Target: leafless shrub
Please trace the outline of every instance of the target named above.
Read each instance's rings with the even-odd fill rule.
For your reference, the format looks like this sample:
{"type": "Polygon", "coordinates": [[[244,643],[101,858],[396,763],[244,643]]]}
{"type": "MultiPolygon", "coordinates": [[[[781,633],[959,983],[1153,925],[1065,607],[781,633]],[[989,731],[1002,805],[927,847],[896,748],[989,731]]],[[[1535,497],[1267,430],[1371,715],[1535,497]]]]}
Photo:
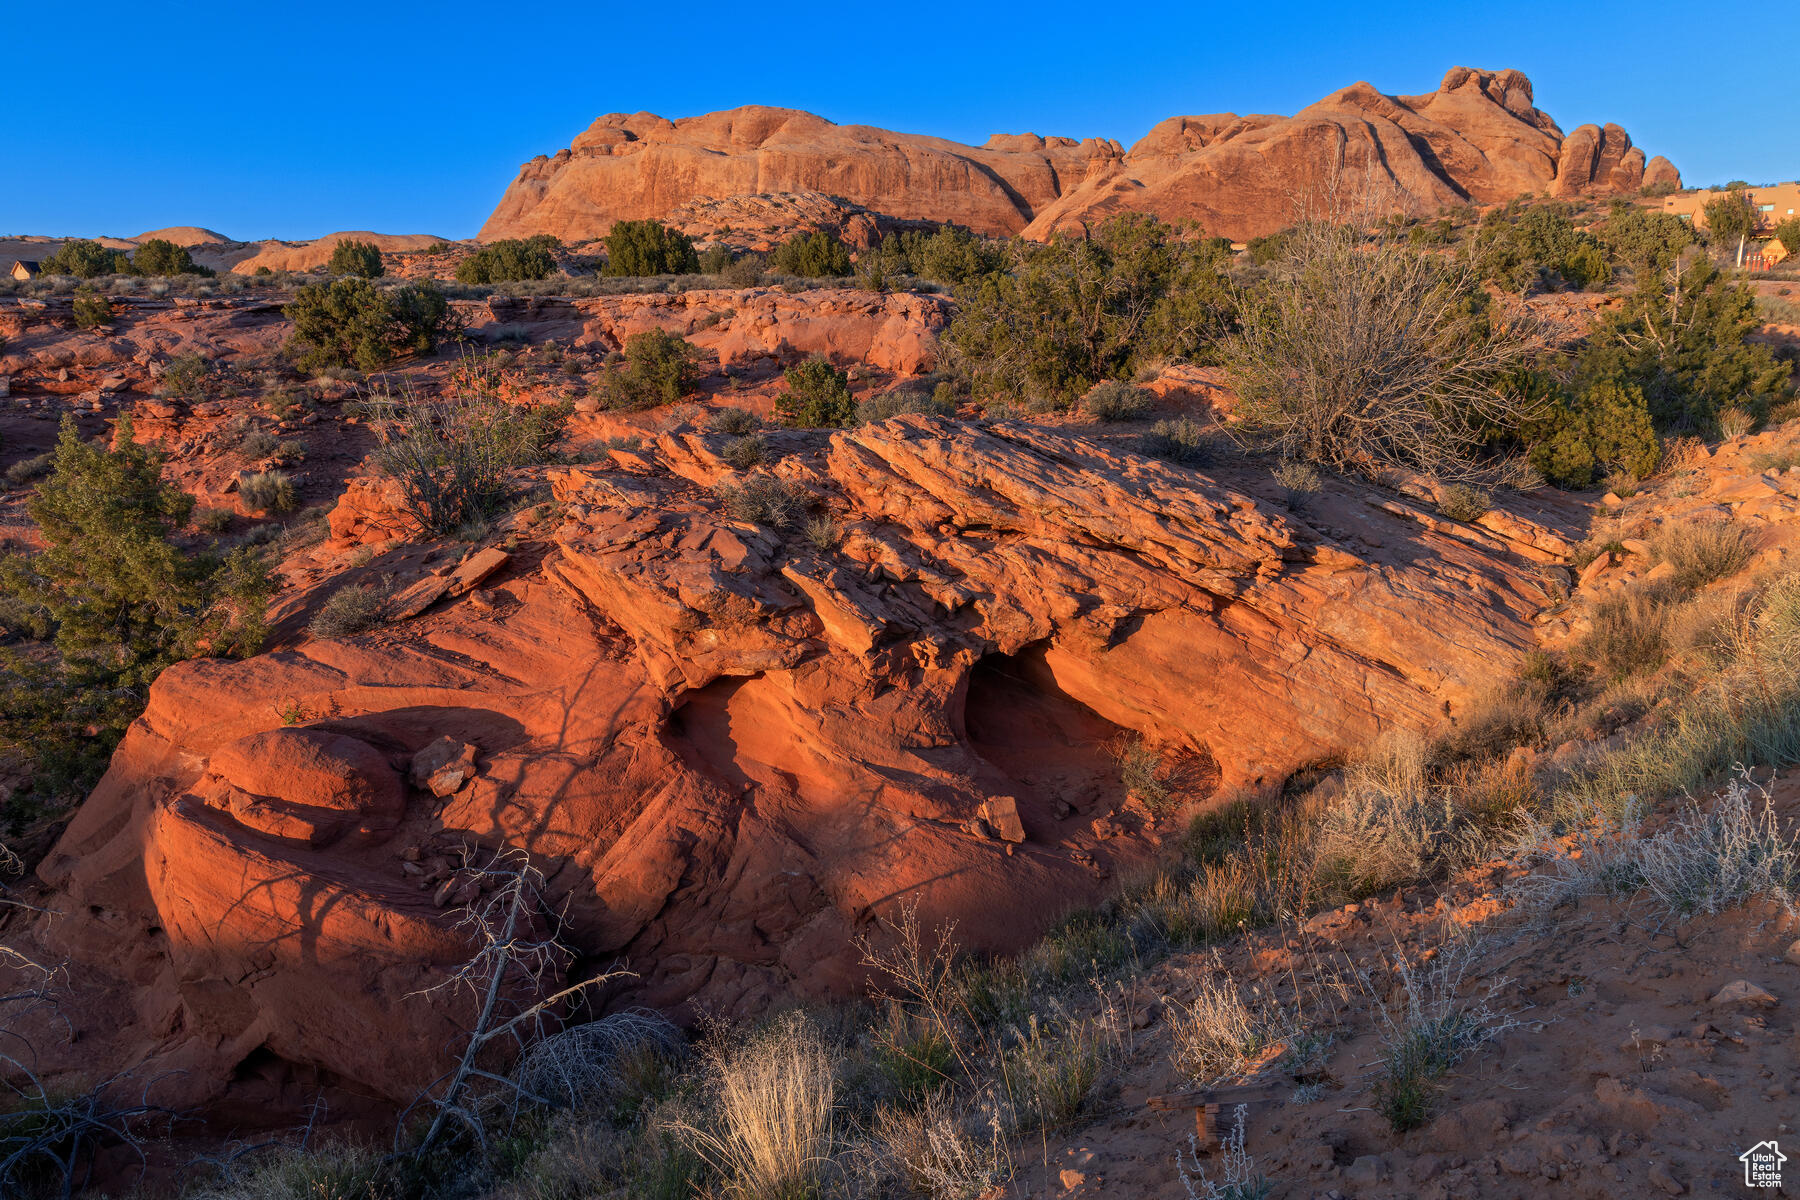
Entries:
{"type": "Polygon", "coordinates": [[[1521,305],[1481,313],[1485,298],[1476,263],[1412,245],[1382,217],[1392,209],[1391,197],[1367,185],[1355,196],[1328,193],[1306,204],[1258,299],[1242,307],[1240,332],[1224,342],[1224,359],[1238,387],[1245,427],[1270,441],[1284,457],[1350,468],[1400,464],[1453,477],[1466,474],[1491,430],[1517,427],[1533,406],[1506,385],[1507,376],[1530,363],[1547,341],[1537,323],[1521,305]]]}
{"type": "Polygon", "coordinates": [[[1221,1140],[1218,1168],[1221,1177],[1216,1181],[1210,1178],[1201,1163],[1195,1135],[1190,1134],[1188,1160],[1184,1161],[1178,1147],[1175,1157],[1179,1177],[1190,1200],[1263,1200],[1272,1190],[1273,1184],[1258,1172],[1255,1158],[1247,1153],[1245,1130],[1246,1106],[1240,1105],[1235,1108],[1233,1131],[1221,1140]]]}
{"type": "MultiPolygon", "coordinates": [[[[549,983],[571,958],[549,929],[543,902],[544,878],[521,850],[510,848],[493,853],[485,863],[466,873],[464,884],[476,897],[463,911],[458,924],[473,945],[473,953],[448,979],[421,994],[449,1002],[464,994],[476,1005],[474,1022],[454,1066],[421,1093],[403,1113],[398,1127],[403,1131],[414,1108],[432,1111],[432,1121],[415,1149],[421,1154],[432,1147],[454,1120],[485,1152],[489,1144],[488,1124],[497,1116],[516,1114],[521,1103],[550,1104],[554,1098],[536,1093],[521,1080],[497,1073],[495,1060],[509,1051],[523,1058],[555,1031],[566,1003],[613,976],[600,976],[551,992],[549,983]]],[[[571,1043],[566,1053],[548,1052],[538,1063],[554,1085],[562,1079],[547,1064],[560,1061],[572,1075],[579,1042],[571,1043]]]]}
{"type": "Polygon", "coordinates": [[[651,1055],[667,1059],[678,1056],[684,1043],[679,1029],[659,1013],[645,1009],[627,1009],[546,1036],[527,1048],[513,1076],[524,1090],[561,1107],[573,1107],[619,1089],[622,1084],[621,1066],[638,1056],[651,1055]]]}

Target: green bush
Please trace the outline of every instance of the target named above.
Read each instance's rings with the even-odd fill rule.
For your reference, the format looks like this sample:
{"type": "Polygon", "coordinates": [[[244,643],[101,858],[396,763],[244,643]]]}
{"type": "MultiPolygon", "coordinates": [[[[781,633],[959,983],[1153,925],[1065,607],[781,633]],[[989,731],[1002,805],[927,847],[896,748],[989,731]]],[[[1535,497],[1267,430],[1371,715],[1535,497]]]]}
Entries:
{"type": "Polygon", "coordinates": [[[930,393],[914,388],[905,388],[869,397],[860,402],[857,407],[857,423],[866,424],[887,419],[902,414],[921,414],[937,416],[954,416],[957,408],[954,392],[946,390],[946,385],[941,384],[930,393]]]}
{"type": "Polygon", "coordinates": [[[769,259],[769,266],[777,272],[807,278],[841,277],[850,275],[852,267],[848,249],[835,237],[823,231],[815,231],[809,234],[795,236],[776,246],[769,259]]]}
{"type": "Polygon", "coordinates": [[[159,378],[162,391],[169,395],[183,399],[191,399],[203,393],[212,368],[211,362],[195,350],[172,356],[164,365],[159,378]]]}
{"type": "Polygon", "coordinates": [[[89,279],[104,275],[134,273],[128,253],[109,249],[90,239],[76,239],[65,244],[55,253],[40,263],[41,271],[47,275],[63,275],[89,279]]]}
{"type": "Polygon", "coordinates": [[[836,369],[823,357],[815,357],[787,369],[783,374],[789,390],[775,399],[775,413],[787,425],[802,428],[837,428],[852,424],[856,416],[856,407],[846,374],[836,369]]]}
{"type": "Polygon", "coordinates": [[[193,499],[162,479],[163,454],[134,442],[129,416],[121,416],[114,450],[83,441],[72,418],[65,416],[50,477],[41,483],[26,506],[47,544],[38,554],[0,559],[0,590],[43,606],[55,626],[55,642],[67,674],[76,681],[137,688],[145,686],[166,664],[194,653],[252,653],[262,644],[264,608],[270,590],[265,567],[242,550],[223,560],[185,554],[171,539],[189,520],[193,499]]]}
{"type": "Polygon", "coordinates": [[[1788,395],[1791,365],[1777,359],[1769,346],[1747,340],[1762,324],[1753,293],[1701,257],[1679,273],[1644,273],[1620,312],[1609,313],[1590,336],[1575,366],[1576,386],[1584,390],[1596,382],[1611,381],[1639,388],[1659,429],[1714,435],[1721,412],[1736,405],[1760,416],[1788,395]]]}
{"type": "Polygon", "coordinates": [[[1800,217],[1789,217],[1778,225],[1774,231],[1774,235],[1790,255],[1800,255],[1800,217]]]}
{"type": "Polygon", "coordinates": [[[467,284],[492,284],[510,281],[543,279],[555,274],[558,268],[552,251],[560,246],[560,241],[549,235],[537,235],[527,239],[504,239],[484,246],[457,264],[455,275],[456,281],[467,284]]]}
{"type": "Polygon", "coordinates": [[[1622,468],[1638,478],[1647,477],[1659,464],[1662,452],[1648,405],[1639,387],[1611,379],[1593,382],[1575,398],[1558,397],[1524,431],[1530,463],[1550,481],[1564,487],[1586,487],[1610,468],[1622,468]]]}
{"type": "Polygon", "coordinates": [[[1599,238],[1576,227],[1570,206],[1557,202],[1522,205],[1515,202],[1491,214],[1476,234],[1475,246],[1484,278],[1504,290],[1522,293],[1534,284],[1559,281],[1582,291],[1609,283],[1612,272],[1599,238]]]}
{"type": "Polygon", "coordinates": [[[1183,416],[1172,419],[1158,421],[1140,442],[1142,453],[1176,463],[1191,465],[1203,465],[1214,457],[1218,439],[1211,430],[1188,417],[1183,416]]]}
{"type": "Polygon", "coordinates": [[[1667,270],[1676,263],[1682,250],[1694,243],[1695,235],[1691,224],[1673,215],[1621,202],[1615,204],[1600,228],[1600,240],[1614,258],[1640,275],[1667,270]]]}
{"type": "Polygon", "coordinates": [[[888,235],[877,247],[862,257],[857,264],[858,272],[873,277],[903,275],[955,286],[968,284],[1005,266],[1005,255],[997,245],[959,226],[947,225],[934,232],[908,231],[888,235]]]}
{"type": "Polygon", "coordinates": [[[110,326],[115,318],[112,303],[108,297],[84,286],[76,292],[73,302],[74,320],[78,328],[86,330],[110,326]]]}
{"type": "Polygon", "coordinates": [[[701,267],[690,237],[655,220],[616,222],[605,239],[607,258],[604,274],[610,276],[647,276],[697,273],[701,267]]]}
{"type": "Polygon", "coordinates": [[[374,243],[347,239],[334,246],[327,268],[332,275],[353,276],[370,279],[381,277],[385,271],[380,249],[374,243]]]}
{"type": "Polygon", "coordinates": [[[380,369],[401,353],[427,353],[458,330],[458,324],[441,290],[431,283],[412,284],[385,292],[366,279],[347,276],[325,284],[304,285],[284,310],[295,328],[288,347],[301,368],[311,371],[352,366],[365,371],[380,369]]]}
{"type": "Polygon", "coordinates": [[[624,363],[603,385],[604,399],[610,408],[637,410],[678,401],[693,385],[697,349],[682,338],[658,328],[627,336],[623,348],[624,363]]]}
{"type": "Polygon", "coordinates": [[[1229,253],[1215,240],[1182,237],[1155,218],[1123,213],[1103,221],[1087,238],[1058,233],[1046,244],[1013,243],[1009,270],[989,273],[963,293],[944,340],[947,363],[967,380],[975,397],[1035,405],[1070,405],[1102,379],[1129,377],[1141,365],[1157,358],[1199,358],[1232,323],[1237,300],[1225,274],[1229,253]]]}
{"type": "Polygon", "coordinates": [[[190,274],[210,276],[215,273],[195,263],[187,249],[164,239],[148,239],[139,245],[132,257],[132,264],[136,273],[147,276],[174,276],[190,274]]]}
{"type": "Polygon", "coordinates": [[[712,275],[723,274],[735,261],[735,257],[729,247],[723,244],[715,244],[698,257],[698,268],[701,273],[712,275]]]}
{"type": "Polygon", "coordinates": [[[1725,193],[1704,206],[1706,230],[1710,239],[1732,250],[1744,239],[1754,232],[1760,216],[1745,185],[1732,184],[1725,193]]]}

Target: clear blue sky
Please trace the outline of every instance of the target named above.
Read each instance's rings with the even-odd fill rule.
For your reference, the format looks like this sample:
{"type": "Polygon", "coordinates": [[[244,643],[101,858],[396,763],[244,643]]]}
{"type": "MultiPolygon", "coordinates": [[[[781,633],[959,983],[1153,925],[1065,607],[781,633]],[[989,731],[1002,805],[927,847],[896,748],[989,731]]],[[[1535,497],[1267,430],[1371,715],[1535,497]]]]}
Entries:
{"type": "Polygon", "coordinates": [[[1795,46],[1774,53],[1791,31],[1779,4],[1679,3],[1346,4],[1244,0],[1229,4],[933,4],[487,3],[125,3],[17,0],[6,6],[8,114],[0,128],[0,233],[129,235],[170,224],[204,225],[238,238],[309,237],[344,228],[472,236],[524,159],[561,148],[602,112],[647,110],[674,118],[753,102],[804,108],[833,119],[979,142],[995,131],[1113,137],[1128,145],[1162,117],[1220,111],[1287,113],[1360,78],[1391,94],[1430,91],[1452,65],[1521,69],[1534,80],[1537,102],[1563,126],[1616,121],[1650,154],[1667,154],[1693,184],[1800,177],[1800,107],[1792,76],[1795,46]]]}

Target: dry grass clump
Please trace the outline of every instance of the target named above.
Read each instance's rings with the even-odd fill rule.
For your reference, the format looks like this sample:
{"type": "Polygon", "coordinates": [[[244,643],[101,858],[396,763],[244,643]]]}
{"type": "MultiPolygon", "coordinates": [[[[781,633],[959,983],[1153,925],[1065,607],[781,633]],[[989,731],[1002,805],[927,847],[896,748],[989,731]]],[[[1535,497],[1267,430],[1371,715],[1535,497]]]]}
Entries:
{"type": "Polygon", "coordinates": [[[238,493],[245,506],[253,512],[280,514],[292,511],[298,504],[298,492],[292,480],[284,471],[272,470],[243,476],[239,482],[238,493]]]}
{"type": "Polygon", "coordinates": [[[726,446],[721,455],[725,462],[736,470],[745,471],[765,461],[768,455],[768,439],[760,433],[750,433],[735,439],[726,446]]]}
{"type": "Polygon", "coordinates": [[[1591,616],[1592,626],[1576,647],[1576,653],[1610,679],[1623,679],[1657,669],[1667,658],[1672,597],[1670,589],[1653,584],[1641,584],[1606,598],[1594,606],[1591,616]]]}
{"type": "Polygon", "coordinates": [[[1313,851],[1324,874],[1343,879],[1355,894],[1368,894],[1406,882],[1432,878],[1467,859],[1480,840],[1466,814],[1457,806],[1448,790],[1428,780],[1426,744],[1417,735],[1397,734],[1382,738],[1367,759],[1352,764],[1346,772],[1343,796],[1325,812],[1313,851]]]}
{"type": "Polygon", "coordinates": [[[187,1200],[372,1200],[394,1194],[397,1170],[381,1152],[353,1143],[332,1141],[305,1146],[272,1148],[255,1156],[220,1181],[183,1193],[187,1200]]]}
{"type": "Polygon", "coordinates": [[[1210,428],[1186,416],[1157,421],[1150,432],[1140,439],[1140,450],[1146,455],[1185,465],[1206,465],[1217,456],[1219,440],[1210,428]]]}
{"type": "Polygon", "coordinates": [[[1197,995],[1189,1004],[1171,1004],[1166,1015],[1174,1045],[1174,1065],[1203,1087],[1212,1088],[1239,1077],[1263,1060],[1295,1030],[1297,1020],[1277,1003],[1263,995],[1247,1003],[1238,987],[1215,957],[1213,971],[1199,978],[1197,995]]]}
{"type": "Polygon", "coordinates": [[[1472,522],[1484,515],[1493,507],[1491,494],[1466,484],[1456,483],[1445,487],[1439,495],[1437,506],[1440,513],[1449,519],[1465,522],[1472,522]]]}
{"type": "Polygon", "coordinates": [[[995,1112],[960,1113],[946,1099],[935,1095],[913,1110],[883,1106],[873,1122],[872,1141],[876,1159],[871,1174],[898,1173],[909,1192],[935,1200],[971,1200],[1008,1181],[1014,1175],[1006,1128],[995,1112]]]}
{"type": "Polygon", "coordinates": [[[1310,463],[1298,460],[1285,460],[1271,471],[1274,481],[1289,494],[1289,502],[1293,503],[1302,497],[1320,491],[1323,486],[1323,477],[1318,469],[1310,463]]]}
{"type": "Polygon", "coordinates": [[[1752,549],[1750,536],[1744,528],[1725,519],[1665,524],[1652,544],[1652,555],[1673,567],[1675,584],[1684,588],[1697,588],[1736,573],[1748,560],[1752,549]]]}
{"type": "Polygon", "coordinates": [[[308,626],[309,633],[316,639],[327,640],[349,637],[368,631],[383,622],[389,594],[387,588],[350,585],[339,588],[328,597],[308,626]]]}
{"type": "Polygon", "coordinates": [[[734,407],[723,407],[714,411],[709,420],[708,427],[711,431],[730,435],[743,436],[755,433],[762,428],[762,421],[757,415],[745,409],[734,407]]]}
{"type": "Polygon", "coordinates": [[[1081,402],[1081,409],[1094,420],[1111,423],[1138,419],[1149,411],[1152,399],[1149,392],[1118,380],[1106,380],[1096,385],[1083,396],[1081,402]]]}
{"type": "Polygon", "coordinates": [[[834,1062],[817,1028],[800,1015],[791,1015],[741,1044],[721,1037],[712,1044],[708,1060],[715,1090],[710,1121],[680,1127],[692,1148],[726,1180],[730,1194],[753,1200],[798,1200],[819,1195],[828,1168],[836,1152],[834,1062]]]}
{"type": "Polygon", "coordinates": [[[766,475],[755,475],[740,484],[720,483],[714,491],[727,514],[734,519],[777,529],[790,527],[811,499],[803,489],[766,475]]]}

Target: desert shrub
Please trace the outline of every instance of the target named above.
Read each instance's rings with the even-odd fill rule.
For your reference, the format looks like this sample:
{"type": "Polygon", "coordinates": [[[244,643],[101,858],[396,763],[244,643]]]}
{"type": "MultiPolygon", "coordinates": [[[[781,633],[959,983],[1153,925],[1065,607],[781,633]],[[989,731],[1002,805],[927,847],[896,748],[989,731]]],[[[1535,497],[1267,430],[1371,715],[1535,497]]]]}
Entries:
{"type": "Polygon", "coordinates": [[[1790,216],[1779,223],[1773,231],[1775,239],[1779,241],[1790,255],[1800,254],[1800,217],[1790,216]]]}
{"type": "Polygon", "coordinates": [[[92,239],[75,239],[64,244],[53,254],[39,264],[44,275],[65,275],[90,280],[105,275],[129,275],[134,271],[126,251],[108,249],[92,239]]]}
{"type": "Polygon", "coordinates": [[[1666,588],[1644,584],[1607,597],[1596,604],[1591,614],[1591,627],[1575,648],[1577,655],[1609,678],[1622,679],[1654,670],[1665,660],[1668,651],[1669,619],[1672,597],[1666,588]]]}
{"type": "Polygon", "coordinates": [[[744,471],[765,461],[768,455],[768,441],[761,433],[753,433],[736,438],[727,445],[721,455],[728,465],[739,471],[744,471]]]}
{"type": "Polygon", "coordinates": [[[728,406],[715,410],[709,419],[708,426],[711,431],[738,436],[742,436],[754,433],[761,429],[762,421],[756,414],[745,409],[728,406]]]}
{"type": "Polygon", "coordinates": [[[1129,377],[1141,364],[1155,358],[1193,358],[1202,354],[1231,323],[1235,300],[1225,274],[1229,254],[1214,241],[1182,235],[1154,218],[1122,213],[1100,223],[1087,238],[1059,233],[1046,244],[1012,243],[1008,270],[988,272],[963,293],[944,340],[947,363],[967,379],[975,397],[1069,405],[1103,379],[1129,377]]]}
{"type": "Polygon", "coordinates": [[[556,273],[557,265],[552,251],[560,245],[559,240],[549,235],[538,235],[525,239],[504,239],[483,246],[457,264],[454,276],[459,283],[477,285],[500,283],[510,281],[544,279],[556,273]]]}
{"type": "Polygon", "coordinates": [[[216,534],[224,532],[230,525],[234,517],[233,510],[226,508],[203,508],[195,510],[192,519],[194,527],[204,532],[216,534]]]}
{"type": "Polygon", "coordinates": [[[1221,967],[1199,977],[1195,998],[1187,1004],[1171,1004],[1168,1014],[1175,1067],[1204,1088],[1216,1087],[1242,1074],[1251,1064],[1294,1029],[1294,1018],[1265,997],[1247,1003],[1238,986],[1221,967]]]}
{"type": "Polygon", "coordinates": [[[762,282],[766,263],[762,256],[754,254],[745,254],[728,265],[720,273],[724,282],[733,287],[744,288],[757,286],[762,282]]]}
{"type": "Polygon", "coordinates": [[[1609,468],[1621,468],[1639,478],[1651,475],[1661,460],[1662,450],[1647,401],[1640,387],[1613,379],[1599,379],[1572,398],[1553,387],[1548,403],[1539,407],[1521,431],[1531,465],[1552,482],[1568,487],[1585,487],[1609,468]]]}
{"type": "Polygon", "coordinates": [[[9,486],[16,487],[43,477],[53,469],[55,457],[54,451],[49,451],[21,460],[7,468],[4,478],[9,486]]]}
{"type": "Polygon", "coordinates": [[[789,389],[775,400],[775,413],[784,423],[797,428],[836,428],[850,425],[856,418],[856,405],[850,390],[848,376],[835,368],[824,357],[814,357],[787,369],[783,375],[789,389]]]}
{"type": "Polygon", "coordinates": [[[1105,380],[1091,388],[1081,399],[1081,408],[1089,416],[1098,421],[1111,422],[1136,420],[1149,411],[1152,397],[1146,391],[1118,380],[1105,380]]]}
{"type": "Polygon", "coordinates": [[[1489,493],[1465,484],[1451,484],[1443,489],[1438,499],[1437,506],[1440,513],[1453,520],[1472,522],[1484,515],[1492,508],[1492,498],[1489,493]]]}
{"type": "Polygon", "coordinates": [[[353,367],[366,371],[379,369],[403,353],[429,353],[443,340],[457,333],[460,326],[441,290],[431,283],[412,284],[385,292],[363,278],[351,277],[301,287],[284,311],[295,327],[288,347],[303,370],[315,371],[336,367],[353,367]]]}
{"type": "Polygon", "coordinates": [[[292,511],[298,504],[297,490],[290,476],[278,469],[244,476],[239,483],[238,493],[245,506],[253,512],[280,514],[292,511]]]}
{"type": "Polygon", "coordinates": [[[768,266],[777,272],[806,278],[841,277],[851,275],[851,262],[848,250],[835,236],[821,230],[806,234],[798,234],[776,246],[769,257],[768,266]]]}
{"type": "Polygon", "coordinates": [[[1468,942],[1452,942],[1439,947],[1428,960],[1416,962],[1397,955],[1394,968],[1399,981],[1392,1000],[1380,1007],[1384,1053],[1375,1087],[1376,1108],[1396,1133],[1422,1127],[1432,1117],[1442,1077],[1472,1052],[1517,1023],[1490,1007],[1495,987],[1473,997],[1462,996],[1474,981],[1480,950],[1468,942]]]}
{"type": "Polygon", "coordinates": [[[1615,204],[1600,228],[1600,240],[1610,254],[1640,276],[1666,271],[1675,265],[1683,250],[1694,244],[1694,227],[1674,214],[1622,203],[1615,204]]]}
{"type": "Polygon", "coordinates": [[[867,397],[856,405],[856,424],[866,424],[904,414],[919,414],[937,416],[953,416],[958,408],[953,395],[944,396],[941,387],[929,393],[910,387],[867,397]]]}
{"type": "Polygon", "coordinates": [[[683,338],[659,329],[652,329],[627,336],[623,348],[624,365],[610,375],[603,386],[605,402],[614,409],[637,410],[675,402],[690,389],[694,381],[697,350],[683,338]]]}
{"type": "Polygon", "coordinates": [[[160,391],[176,398],[191,400],[203,394],[213,371],[213,363],[197,351],[189,351],[171,357],[163,366],[159,377],[160,391]]]}
{"type": "Polygon", "coordinates": [[[86,287],[77,290],[73,300],[73,313],[76,327],[86,330],[110,326],[115,318],[111,300],[103,294],[86,287]]]}
{"type": "Polygon", "coordinates": [[[1701,913],[1716,914],[1760,896],[1775,900],[1794,910],[1800,899],[1800,837],[1783,833],[1783,823],[1771,805],[1765,790],[1755,800],[1743,777],[1734,777],[1709,812],[1691,800],[1665,829],[1640,841],[1632,857],[1643,886],[1666,912],[1684,918],[1701,913]]]}
{"type": "Polygon", "coordinates": [[[1715,434],[1721,412],[1736,404],[1759,414],[1788,395],[1791,364],[1778,360],[1768,346],[1747,339],[1762,326],[1752,291],[1731,281],[1702,257],[1683,269],[1643,275],[1621,312],[1609,313],[1590,336],[1575,365],[1575,381],[1580,389],[1606,381],[1639,388],[1659,430],[1715,434]]]}
{"type": "Polygon", "coordinates": [[[1020,1038],[1009,1054],[1006,1073],[1011,1083],[1022,1129],[1052,1130],[1069,1126],[1089,1110],[1108,1057],[1102,1033],[1089,1021],[1071,1021],[1056,1035],[1032,1013],[1020,1038]]]}
{"type": "Polygon", "coordinates": [[[374,279],[382,276],[385,270],[380,249],[374,243],[347,239],[334,245],[327,268],[330,274],[374,279]]]}
{"type": "Polygon", "coordinates": [[[997,245],[959,226],[947,225],[934,232],[908,231],[891,234],[858,261],[858,271],[872,274],[911,276],[953,286],[967,284],[1004,267],[1005,256],[997,245]]]}
{"type": "Polygon", "coordinates": [[[1666,523],[1652,543],[1652,554],[1674,568],[1674,583],[1683,588],[1696,588],[1733,574],[1747,562],[1751,551],[1751,540],[1744,527],[1723,519],[1666,523]]]}
{"type": "Polygon", "coordinates": [[[1377,742],[1366,758],[1353,763],[1346,770],[1343,795],[1327,809],[1318,828],[1314,854],[1324,874],[1345,881],[1353,894],[1370,894],[1402,883],[1431,878],[1464,862],[1479,845],[1479,834],[1466,814],[1458,809],[1448,790],[1433,783],[1428,776],[1428,748],[1416,736],[1390,735],[1377,742]]]}
{"type": "Polygon", "coordinates": [[[798,1200],[820,1194],[825,1173],[834,1151],[836,1094],[833,1061],[818,1030],[799,1015],[791,1015],[750,1039],[718,1038],[707,1050],[713,1086],[710,1121],[680,1127],[691,1147],[728,1181],[733,1193],[754,1200],[798,1200]]]}
{"type": "Polygon", "coordinates": [[[1731,185],[1725,193],[1705,205],[1703,209],[1707,233],[1710,239],[1729,248],[1736,248],[1755,231],[1759,218],[1756,207],[1745,186],[1731,185]]]}
{"type": "Polygon", "coordinates": [[[809,503],[810,498],[805,491],[795,486],[767,475],[754,475],[740,484],[720,483],[714,490],[726,513],[734,519],[778,529],[789,527],[809,503]]]}
{"type": "Polygon", "coordinates": [[[379,439],[374,461],[383,474],[400,484],[405,510],[428,535],[446,537],[501,510],[513,492],[511,473],[519,467],[543,461],[560,434],[572,407],[566,403],[531,407],[508,404],[472,375],[441,396],[381,393],[368,406],[379,439]]]}
{"type": "Polygon", "coordinates": [[[383,621],[387,599],[386,592],[375,588],[351,585],[339,588],[328,597],[308,626],[308,630],[315,639],[337,639],[356,635],[375,627],[383,621]]]}
{"type": "Polygon", "coordinates": [[[1252,238],[1246,244],[1246,252],[1257,266],[1266,267],[1277,261],[1286,252],[1289,238],[1293,231],[1291,229],[1252,238]]]}
{"type": "Polygon", "coordinates": [[[1158,421],[1141,441],[1142,453],[1177,463],[1202,466],[1213,458],[1216,447],[1216,439],[1209,428],[1185,416],[1158,421]]]}
{"type": "Polygon", "coordinates": [[[609,276],[646,276],[696,273],[701,267],[690,237],[655,220],[617,221],[606,238],[607,262],[603,272],[609,276]]]}
{"type": "Polygon", "coordinates": [[[1600,240],[1575,226],[1570,206],[1556,201],[1522,205],[1515,203],[1489,214],[1476,234],[1474,248],[1483,277],[1503,290],[1522,293],[1535,283],[1558,280],[1582,291],[1609,283],[1612,273],[1600,240]]]}
{"type": "Polygon", "coordinates": [[[243,551],[223,559],[185,554],[172,540],[191,515],[193,499],[162,479],[163,454],[134,442],[129,416],[120,417],[115,450],[83,442],[72,419],[64,418],[51,473],[26,505],[47,543],[38,554],[0,559],[0,589],[44,608],[55,627],[55,645],[71,680],[142,688],[166,665],[202,646],[211,654],[253,653],[261,644],[268,587],[266,568],[243,551]]]}
{"type": "Polygon", "coordinates": [[[1406,243],[1389,233],[1364,233],[1373,223],[1352,212],[1348,224],[1311,219],[1293,231],[1259,295],[1247,302],[1240,315],[1241,331],[1225,342],[1225,360],[1239,389],[1245,426],[1288,458],[1345,467],[1407,466],[1453,476],[1467,472],[1478,452],[1500,432],[1513,432],[1532,414],[1532,396],[1510,385],[1513,373],[1530,365],[1544,344],[1525,312],[1493,314],[1473,266],[1406,243]]]}
{"type": "Polygon", "coordinates": [[[396,1200],[403,1192],[404,1170],[391,1156],[355,1143],[324,1141],[305,1146],[275,1146],[253,1154],[237,1164],[230,1177],[215,1184],[202,1184],[182,1193],[186,1200],[396,1200]]]}
{"type": "Polygon", "coordinates": [[[138,274],[147,276],[212,275],[213,271],[195,264],[188,249],[163,239],[148,239],[139,245],[132,257],[133,268],[138,274]]]}
{"type": "Polygon", "coordinates": [[[698,269],[701,273],[709,275],[719,275],[726,271],[737,259],[729,247],[721,243],[712,246],[698,256],[698,269]]]}
{"type": "Polygon", "coordinates": [[[801,531],[806,539],[814,548],[822,553],[827,553],[837,548],[843,537],[842,527],[830,513],[823,513],[808,520],[801,531]]]}
{"type": "Polygon", "coordinates": [[[1319,491],[1323,488],[1324,480],[1318,469],[1308,462],[1288,460],[1279,464],[1271,473],[1275,483],[1287,493],[1290,503],[1299,498],[1319,491]]]}

